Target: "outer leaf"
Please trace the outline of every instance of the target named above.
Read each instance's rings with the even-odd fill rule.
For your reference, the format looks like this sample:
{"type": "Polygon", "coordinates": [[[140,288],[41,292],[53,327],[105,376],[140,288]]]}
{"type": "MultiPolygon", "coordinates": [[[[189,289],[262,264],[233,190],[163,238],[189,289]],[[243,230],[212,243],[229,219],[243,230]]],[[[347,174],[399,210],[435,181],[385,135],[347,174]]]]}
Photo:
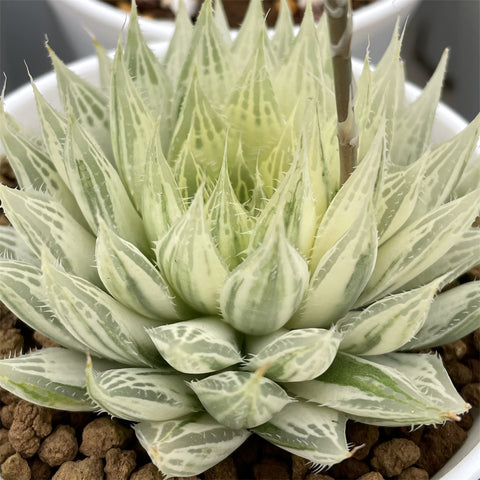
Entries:
{"type": "Polygon", "coordinates": [[[218,310],[218,292],[227,275],[226,267],[216,248],[209,232],[203,209],[203,193],[200,189],[186,213],[157,244],[157,259],[162,273],[168,282],[184,301],[198,311],[207,314],[216,314],[218,310]]]}
{"type": "MultiPolygon", "coordinates": [[[[408,283],[441,258],[459,241],[460,241],[473,220],[480,207],[479,191],[475,191],[464,197],[441,206],[405,228],[381,246],[378,251],[377,262],[371,278],[357,304],[361,305],[392,292],[398,291],[408,283]]],[[[414,286],[409,283],[410,289],[414,286]]]]}
{"type": "Polygon", "coordinates": [[[8,225],[0,225],[0,257],[5,258],[23,261],[34,265],[39,263],[38,259],[12,226],[8,225]]]}
{"type": "Polygon", "coordinates": [[[141,315],[154,319],[171,320],[185,319],[188,311],[181,300],[176,298],[160,273],[149,260],[134,245],[119,237],[102,222],[100,226],[96,249],[96,263],[101,280],[111,295],[123,304],[141,315]]]}
{"type": "Polygon", "coordinates": [[[278,217],[266,239],[254,252],[227,277],[221,289],[220,296],[220,306],[224,320],[238,330],[251,335],[263,335],[274,331],[283,326],[298,308],[307,287],[309,274],[307,264],[303,258],[287,240],[283,225],[283,219],[278,217]]]}
{"type": "Polygon", "coordinates": [[[196,374],[214,372],[240,362],[242,358],[236,332],[230,327],[217,318],[213,317],[205,317],[157,327],[147,331],[154,344],[163,357],[175,370],[186,373],[196,374]]]}
{"type": "Polygon", "coordinates": [[[420,157],[425,150],[430,140],[435,114],[439,99],[448,57],[448,50],[445,50],[434,74],[423,91],[416,101],[407,106],[397,117],[398,118],[391,149],[392,158],[393,162],[399,165],[408,165],[420,157]]]}
{"type": "Polygon", "coordinates": [[[302,304],[297,314],[288,324],[288,328],[328,327],[352,307],[362,292],[370,277],[375,263],[377,248],[377,235],[374,216],[371,205],[367,205],[365,210],[359,213],[359,217],[339,240],[324,254],[311,278],[309,288],[302,304]]]}
{"type": "Polygon", "coordinates": [[[302,401],[298,401],[287,405],[279,412],[275,414],[270,421],[253,429],[254,432],[275,445],[293,454],[298,455],[309,460],[318,466],[332,465],[350,457],[345,435],[345,430],[347,418],[339,412],[331,409],[302,401]]]}
{"type": "Polygon", "coordinates": [[[192,413],[201,409],[199,402],[185,383],[185,377],[169,369],[164,370],[141,368],[120,368],[97,372],[92,369],[91,362],[88,362],[86,372],[86,382],[88,394],[96,404],[110,414],[123,419],[133,421],[165,421],[192,413]]]}
{"type": "Polygon", "coordinates": [[[111,140],[115,161],[121,177],[137,209],[141,209],[142,193],[148,143],[144,140],[152,138],[155,126],[153,118],[138,92],[129,74],[123,58],[121,46],[119,44],[114,60],[110,110],[111,140]]]}
{"type": "Polygon", "coordinates": [[[96,407],[88,398],[85,387],[84,363],[85,359],[83,354],[60,348],[46,348],[19,357],[0,360],[0,385],[12,393],[30,402],[46,407],[70,411],[93,411],[96,407]]]}
{"type": "Polygon", "coordinates": [[[110,132],[108,109],[108,100],[101,91],[85,80],[67,68],[63,62],[58,58],[51,48],[47,44],[47,49],[51,59],[57,75],[57,80],[60,98],[65,111],[72,111],[77,119],[91,134],[99,144],[107,156],[110,157],[111,153],[110,132]]]}
{"type": "Polygon", "coordinates": [[[158,364],[160,360],[156,354],[155,349],[144,329],[153,326],[154,322],[129,310],[97,287],[83,279],[60,271],[43,261],[42,266],[44,274],[44,280],[50,305],[62,325],[85,346],[85,350],[91,350],[94,355],[111,359],[120,363],[137,366],[152,365],[158,364]]]}
{"type": "Polygon", "coordinates": [[[0,300],[20,319],[33,329],[38,331],[54,341],[70,349],[81,350],[82,348],[75,336],[68,332],[45,304],[46,293],[42,283],[42,270],[36,266],[13,260],[0,259],[0,300]]]}
{"type": "Polygon", "coordinates": [[[94,46],[98,61],[100,82],[101,87],[104,92],[108,95],[110,94],[111,82],[113,66],[113,62],[108,53],[106,49],[101,46],[95,38],[91,38],[94,46]]]}
{"type": "Polygon", "coordinates": [[[250,434],[247,430],[233,430],[218,423],[207,414],[198,414],[185,417],[181,419],[161,422],[142,422],[133,427],[140,442],[150,456],[153,462],[162,473],[169,476],[188,476],[197,475],[220,462],[234,451],[247,439],[250,434]]]}
{"type": "Polygon", "coordinates": [[[349,313],[342,319],[335,326],[346,333],[340,345],[340,350],[353,354],[366,355],[377,355],[396,351],[411,339],[420,330],[426,319],[441,280],[440,278],[424,287],[389,296],[374,303],[364,310],[349,313]]]}
{"type": "Polygon", "coordinates": [[[288,391],[308,400],[346,412],[349,416],[371,424],[389,426],[440,423],[466,411],[468,407],[455,390],[439,359],[432,355],[392,354],[372,357],[368,360],[347,354],[339,353],[329,370],[317,379],[309,382],[292,383],[288,385],[288,391]]]}
{"type": "Polygon", "coordinates": [[[209,414],[222,424],[234,429],[251,428],[262,424],[271,419],[272,415],[280,411],[284,406],[292,401],[281,387],[274,382],[262,376],[266,369],[262,368],[255,373],[230,371],[219,373],[189,384],[209,414]]]}
{"type": "Polygon", "coordinates": [[[69,130],[66,143],[65,161],[70,185],[90,227],[94,234],[98,232],[99,219],[101,219],[119,235],[133,243],[143,251],[147,251],[147,244],[142,221],[132,204],[128,195],[117,172],[104,155],[98,146],[73,118],[69,130]]]}
{"type": "Polygon", "coordinates": [[[63,268],[67,271],[72,272],[95,283],[99,282],[97,272],[93,266],[95,242],[94,237],[72,218],[62,205],[43,194],[36,192],[29,193],[8,188],[0,185],[0,191],[3,207],[11,223],[37,257],[41,257],[41,249],[44,245],[55,259],[61,259],[63,268]],[[72,245],[76,245],[77,249],[73,252],[72,245]]]}
{"type": "Polygon", "coordinates": [[[447,291],[438,296],[434,301],[424,324],[416,336],[401,349],[406,350],[412,350],[428,348],[449,343],[454,341],[467,335],[476,329],[480,328],[480,290],[478,282],[469,282],[447,291]]]}
{"type": "Polygon", "coordinates": [[[279,382],[293,382],[310,380],[319,376],[329,367],[337,352],[342,336],[335,330],[315,329],[305,329],[289,330],[281,329],[270,335],[263,337],[251,337],[247,339],[247,350],[253,357],[248,359],[244,368],[250,371],[254,371],[268,365],[265,376],[279,382]]]}
{"type": "Polygon", "coordinates": [[[280,0],[280,8],[278,17],[276,22],[274,35],[272,39],[272,48],[279,60],[281,62],[290,50],[295,37],[293,29],[293,21],[290,8],[287,0],[280,0]]]}

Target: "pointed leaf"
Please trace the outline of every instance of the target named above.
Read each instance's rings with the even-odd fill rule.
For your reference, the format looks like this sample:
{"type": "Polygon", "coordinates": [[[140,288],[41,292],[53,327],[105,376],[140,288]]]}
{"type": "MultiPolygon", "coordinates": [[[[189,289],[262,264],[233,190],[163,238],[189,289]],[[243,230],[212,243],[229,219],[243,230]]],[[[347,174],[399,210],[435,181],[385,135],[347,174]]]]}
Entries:
{"type": "Polygon", "coordinates": [[[92,363],[88,362],[86,372],[86,383],[88,394],[97,405],[110,414],[122,419],[132,421],[165,421],[192,413],[201,409],[201,405],[185,383],[185,377],[169,369],[164,370],[143,368],[119,368],[98,372],[92,369],[92,363]]]}
{"type": "Polygon", "coordinates": [[[346,442],[345,431],[347,418],[339,412],[331,409],[302,401],[298,401],[287,405],[268,422],[253,429],[255,433],[271,443],[293,454],[311,461],[316,467],[320,466],[333,465],[351,456],[346,442]]]}
{"type": "Polygon", "coordinates": [[[234,371],[222,372],[197,381],[190,382],[189,384],[209,414],[222,424],[234,429],[251,428],[262,424],[271,419],[272,415],[280,411],[284,406],[292,401],[281,387],[271,380],[262,376],[265,369],[261,369],[255,373],[234,371]]]}
{"type": "Polygon", "coordinates": [[[60,348],[46,348],[19,357],[0,360],[0,385],[12,393],[23,399],[44,407],[70,411],[95,411],[95,406],[88,397],[85,387],[85,377],[84,370],[85,358],[83,354],[60,348]]]}
{"type": "Polygon", "coordinates": [[[205,317],[162,326],[151,329],[147,332],[164,359],[177,371],[194,374],[207,373],[217,371],[240,362],[242,358],[236,332],[230,327],[219,319],[214,317],[205,317]]]}
{"type": "Polygon", "coordinates": [[[180,419],[161,422],[141,422],[134,427],[135,432],[141,444],[146,450],[153,462],[162,473],[169,476],[180,476],[180,477],[197,475],[215,465],[228,456],[235,450],[249,437],[250,433],[246,430],[233,430],[220,424],[207,414],[195,414],[180,419]]]}
{"type": "Polygon", "coordinates": [[[13,227],[9,225],[0,225],[0,257],[10,259],[19,260],[34,265],[38,264],[39,260],[13,227]]]}

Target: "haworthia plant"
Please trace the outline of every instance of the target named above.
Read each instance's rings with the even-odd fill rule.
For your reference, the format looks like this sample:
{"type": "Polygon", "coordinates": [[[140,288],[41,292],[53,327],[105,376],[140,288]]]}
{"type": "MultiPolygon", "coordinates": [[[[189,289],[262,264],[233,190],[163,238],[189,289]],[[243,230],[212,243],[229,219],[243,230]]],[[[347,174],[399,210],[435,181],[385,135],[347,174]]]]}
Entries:
{"type": "Polygon", "coordinates": [[[227,457],[253,433],[320,466],[330,466],[352,455],[344,435],[348,418],[380,425],[416,425],[451,421],[470,408],[454,390],[440,362],[432,355],[413,352],[462,337],[480,326],[480,287],[476,281],[438,294],[448,282],[480,262],[480,232],[472,224],[480,208],[479,158],[472,158],[479,137],[480,117],[454,138],[437,145],[429,144],[433,117],[440,92],[446,57],[418,101],[406,105],[398,34],[375,71],[366,63],[358,84],[356,111],[359,135],[358,166],[344,183],[340,182],[333,78],[325,19],[316,27],[309,7],[296,38],[285,2],[274,37],[267,35],[260,0],[252,0],[247,18],[234,42],[228,37],[224,16],[206,1],[194,27],[182,7],[165,57],[157,59],[142,38],[134,8],[125,46],[120,44],[112,61],[97,44],[101,88],[76,77],[51,51],[64,111],[53,110],[33,85],[41,129],[33,136],[0,107],[0,138],[16,172],[21,189],[0,188],[1,204],[14,227],[0,227],[0,300],[29,325],[63,345],[0,361],[0,385],[25,399],[53,408],[83,411],[102,411],[135,423],[136,434],[158,468],[169,477],[197,475],[227,457]]]}

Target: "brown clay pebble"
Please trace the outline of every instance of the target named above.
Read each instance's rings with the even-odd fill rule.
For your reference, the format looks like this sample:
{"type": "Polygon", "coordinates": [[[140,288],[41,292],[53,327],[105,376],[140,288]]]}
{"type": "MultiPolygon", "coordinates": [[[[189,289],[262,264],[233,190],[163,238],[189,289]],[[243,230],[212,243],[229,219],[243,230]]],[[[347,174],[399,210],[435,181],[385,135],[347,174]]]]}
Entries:
{"type": "Polygon", "coordinates": [[[51,410],[37,406],[23,400],[20,400],[16,405],[14,413],[14,418],[9,431],[9,440],[15,450],[25,458],[32,457],[38,450],[42,439],[51,433],[52,429],[52,414],[51,410]]]}
{"type": "Polygon", "coordinates": [[[293,454],[291,455],[292,467],[292,480],[303,480],[306,475],[310,469],[309,461],[299,456],[293,454]]]}
{"type": "Polygon", "coordinates": [[[420,426],[412,429],[411,427],[400,427],[400,431],[405,438],[412,441],[417,445],[419,445],[421,441],[425,427],[424,426],[420,426]]]}
{"type": "Polygon", "coordinates": [[[347,425],[346,433],[348,441],[352,443],[357,447],[365,445],[354,452],[353,457],[359,460],[364,460],[368,455],[372,446],[378,441],[379,435],[379,431],[378,427],[349,421],[347,425]]]}
{"type": "Polygon", "coordinates": [[[309,473],[305,478],[305,480],[334,480],[331,476],[315,473],[309,473]]]}
{"type": "Polygon", "coordinates": [[[104,470],[106,474],[106,480],[127,480],[136,466],[136,455],[134,451],[130,450],[122,450],[118,448],[113,448],[108,450],[105,457],[106,464],[104,470]]]}
{"type": "Polygon", "coordinates": [[[467,352],[467,346],[463,340],[457,340],[457,341],[447,344],[441,347],[443,352],[443,358],[444,362],[449,362],[453,360],[460,360],[464,357],[467,352]]]}
{"type": "Polygon", "coordinates": [[[397,478],[397,480],[429,480],[429,475],[427,471],[426,470],[415,467],[410,467],[408,468],[402,472],[400,474],[397,478]]]}
{"type": "Polygon", "coordinates": [[[2,424],[5,428],[10,428],[13,422],[16,404],[10,404],[8,405],[4,405],[0,410],[0,420],[2,424]]]}
{"type": "Polygon", "coordinates": [[[8,430],[4,429],[0,429],[0,464],[1,464],[9,457],[15,453],[15,450],[10,443],[8,439],[8,430]]]}
{"type": "Polygon", "coordinates": [[[431,475],[438,471],[458,449],[467,438],[467,433],[455,422],[449,421],[440,427],[427,427],[420,445],[421,456],[417,462],[417,466],[426,470],[431,475]]]}
{"type": "Polygon", "coordinates": [[[132,430],[122,426],[118,422],[107,417],[100,417],[87,424],[83,431],[80,452],[86,456],[94,456],[104,458],[108,449],[117,447],[121,448],[125,447],[132,435],[132,430]]]}
{"type": "Polygon", "coordinates": [[[478,329],[474,331],[473,336],[473,344],[475,348],[479,353],[480,351],[480,329],[478,329]]]}
{"type": "Polygon", "coordinates": [[[99,458],[93,457],[89,457],[83,460],[74,462],[70,461],[62,464],[58,470],[52,478],[52,480],[104,480],[103,461],[99,458]]]}
{"type": "Polygon", "coordinates": [[[8,358],[12,356],[20,354],[22,350],[24,343],[23,337],[19,329],[13,328],[8,328],[10,329],[0,330],[0,358],[8,358]]]}
{"type": "Polygon", "coordinates": [[[41,460],[50,466],[58,466],[67,461],[71,461],[76,457],[78,450],[78,446],[75,431],[70,425],[59,425],[52,434],[49,435],[42,443],[38,452],[38,455],[41,460]]]}
{"type": "Polygon", "coordinates": [[[357,478],[369,472],[370,468],[363,462],[355,458],[352,457],[345,460],[340,463],[333,466],[328,470],[328,474],[330,474],[334,477],[348,480],[357,478]]]}
{"type": "Polygon", "coordinates": [[[204,476],[205,480],[217,480],[234,479],[238,478],[237,471],[232,457],[228,457],[205,472],[204,476]]]}
{"type": "Polygon", "coordinates": [[[469,358],[467,362],[469,368],[471,369],[472,373],[472,382],[480,382],[480,360],[476,358],[469,358]]]}
{"type": "Polygon", "coordinates": [[[289,469],[286,463],[278,459],[274,458],[264,458],[261,463],[254,465],[253,468],[255,480],[290,480],[290,476],[289,469]]]}
{"type": "Polygon", "coordinates": [[[37,458],[35,458],[31,465],[31,474],[32,480],[49,480],[51,477],[51,467],[37,458]]]}
{"type": "Polygon", "coordinates": [[[461,391],[461,395],[464,400],[468,402],[471,406],[476,407],[480,407],[480,383],[471,383],[464,386],[461,391]]]}
{"type": "Polygon", "coordinates": [[[470,412],[466,412],[461,416],[461,420],[457,422],[457,425],[461,427],[463,430],[467,430],[467,431],[472,427],[474,419],[472,414],[470,412]]]}
{"type": "Polygon", "coordinates": [[[363,475],[356,480],[384,480],[384,477],[378,472],[370,472],[364,475],[363,475]]]}
{"type": "Polygon", "coordinates": [[[31,471],[27,461],[23,458],[17,453],[9,457],[1,466],[1,473],[4,480],[31,480],[31,471]]]}
{"type": "Polygon", "coordinates": [[[0,389],[0,402],[1,402],[6,405],[19,403],[18,402],[19,400],[20,399],[11,393],[3,389],[0,389]]]}
{"type": "Polygon", "coordinates": [[[60,345],[47,337],[36,330],[33,334],[33,339],[38,346],[41,347],[45,348],[54,347],[59,347],[60,345]]]}
{"type": "Polygon", "coordinates": [[[374,456],[371,461],[372,467],[383,475],[389,477],[398,475],[406,468],[414,464],[420,458],[420,449],[415,443],[408,439],[396,438],[378,445],[374,450],[374,456]]]}
{"type": "Polygon", "coordinates": [[[155,465],[151,463],[145,465],[139,469],[131,475],[130,480],[163,480],[163,477],[155,465]]]}
{"type": "Polygon", "coordinates": [[[460,386],[465,385],[473,381],[473,374],[472,370],[462,363],[458,361],[452,361],[445,364],[445,367],[452,381],[455,385],[460,386]]]}

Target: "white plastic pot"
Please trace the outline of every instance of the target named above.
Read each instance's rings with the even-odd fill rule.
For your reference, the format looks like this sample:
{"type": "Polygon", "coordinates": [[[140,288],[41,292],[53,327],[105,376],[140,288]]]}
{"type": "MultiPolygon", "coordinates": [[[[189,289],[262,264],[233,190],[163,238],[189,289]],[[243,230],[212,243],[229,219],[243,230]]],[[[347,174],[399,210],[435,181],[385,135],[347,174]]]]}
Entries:
{"type": "MultiPolygon", "coordinates": [[[[469,433],[467,441],[450,460],[431,480],[480,480],[480,414],[479,409],[473,409],[473,414],[476,419],[469,433]]],[[[5,109],[10,113],[20,122],[34,129],[39,129],[34,98],[30,85],[26,84],[7,96],[5,100],[5,109]]],[[[466,127],[467,122],[447,106],[440,104],[438,108],[433,131],[433,142],[437,143],[451,137],[466,127]]],[[[98,84],[98,65],[95,57],[87,57],[68,66],[85,79],[98,84]]],[[[60,107],[56,86],[56,78],[54,73],[48,73],[38,78],[35,82],[38,88],[53,105],[60,107]]],[[[407,100],[413,100],[419,95],[420,90],[411,84],[406,84],[407,100]]],[[[151,46],[156,54],[160,57],[166,53],[167,43],[163,42],[151,46]]],[[[354,67],[356,74],[360,73],[362,66],[360,62],[356,61],[354,67]]],[[[0,144],[0,154],[2,153],[0,144]]]]}
{"type": "MultiPolygon", "coordinates": [[[[66,38],[70,40],[70,46],[78,58],[93,53],[93,47],[90,37],[86,32],[92,33],[104,48],[114,48],[117,43],[120,33],[128,21],[128,14],[122,10],[98,0],[47,0],[59,20],[66,38]]],[[[415,9],[421,0],[378,0],[355,11],[353,15],[353,23],[354,35],[352,45],[353,55],[363,59],[369,40],[371,45],[370,54],[374,63],[378,61],[389,42],[397,19],[402,26],[406,19],[415,9]]],[[[173,32],[173,22],[169,20],[156,20],[145,18],[140,18],[140,25],[147,41],[155,41],[168,40],[173,32]]]]}

